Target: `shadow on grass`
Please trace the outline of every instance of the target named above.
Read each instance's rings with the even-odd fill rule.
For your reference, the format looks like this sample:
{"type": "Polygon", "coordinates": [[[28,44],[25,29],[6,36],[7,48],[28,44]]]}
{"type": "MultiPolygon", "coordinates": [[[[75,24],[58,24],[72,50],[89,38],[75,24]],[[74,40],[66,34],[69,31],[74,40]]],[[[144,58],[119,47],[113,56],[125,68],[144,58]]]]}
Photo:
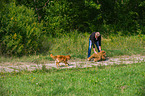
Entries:
{"type": "MultiPolygon", "coordinates": [[[[66,64],[58,66],[61,67],[66,67],[66,68],[68,67],[64,65],[66,64]]],[[[75,64],[68,64],[68,66],[73,66],[75,64]]]]}

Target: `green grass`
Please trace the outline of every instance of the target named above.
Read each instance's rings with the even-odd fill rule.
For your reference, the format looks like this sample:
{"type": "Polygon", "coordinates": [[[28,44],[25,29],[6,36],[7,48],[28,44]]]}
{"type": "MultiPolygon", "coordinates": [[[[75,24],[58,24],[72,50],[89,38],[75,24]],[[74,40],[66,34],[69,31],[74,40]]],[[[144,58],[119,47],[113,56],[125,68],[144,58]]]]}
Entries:
{"type": "MultiPolygon", "coordinates": [[[[89,40],[88,42],[89,36],[91,34],[85,33],[72,32],[70,35],[70,33],[66,34],[60,38],[56,38],[48,37],[42,44],[48,49],[46,53],[46,50],[40,54],[27,56],[17,57],[7,57],[1,56],[0,59],[0,63],[3,62],[26,62],[41,63],[47,63],[48,61],[53,59],[49,56],[52,52],[53,55],[68,55],[68,54],[72,56],[72,59],[80,58],[81,59],[85,59],[87,58],[88,50],[88,46],[89,40]]],[[[145,35],[137,36],[139,35],[133,36],[125,36],[115,35],[111,35],[107,37],[102,34],[102,50],[105,50],[108,57],[111,57],[125,55],[134,55],[138,54],[145,55],[145,35]]],[[[91,53],[93,54],[93,49],[91,53]]]]}
{"type": "Polygon", "coordinates": [[[32,55],[28,56],[16,57],[15,56],[11,57],[7,57],[1,56],[0,59],[0,63],[7,62],[15,63],[18,62],[30,62],[38,64],[43,64],[48,62],[48,60],[53,60],[51,57],[46,55],[47,56],[45,56],[41,54],[39,55],[32,55]]]}
{"type": "Polygon", "coordinates": [[[30,72],[10,73],[1,73],[0,82],[0,94],[3,96],[10,96],[8,95],[15,96],[144,96],[145,94],[145,62],[141,63],[128,65],[122,65],[116,66],[118,65],[110,66],[101,66],[90,68],[78,69],[80,68],[70,69],[58,69],[44,70],[45,68],[42,70],[38,70],[30,72]]]}
{"type": "Polygon", "coordinates": [[[119,36],[115,35],[117,36],[112,36],[108,37],[111,39],[109,39],[110,41],[107,40],[107,39],[103,41],[102,41],[104,50],[108,53],[108,55],[112,57],[113,56],[129,55],[131,55],[140,54],[145,55],[145,35],[141,36],[143,37],[135,36],[126,36],[128,37],[119,36]]]}
{"type": "MultiPolygon", "coordinates": [[[[127,55],[131,55],[140,54],[145,55],[145,35],[137,36],[139,35],[133,36],[125,36],[115,35],[111,35],[107,37],[104,37],[103,33],[102,36],[102,50],[105,50],[107,55],[107,56],[111,57],[116,56],[127,55]]],[[[52,41],[54,42],[50,48],[49,54],[50,53],[51,53],[55,55],[60,54],[69,54],[73,56],[71,57],[80,58],[87,58],[88,51],[89,35],[91,34],[86,33],[80,34],[76,32],[75,33],[71,33],[71,35],[67,35],[61,38],[56,38],[52,41]]],[[[92,52],[93,54],[93,49],[92,52]]]]}

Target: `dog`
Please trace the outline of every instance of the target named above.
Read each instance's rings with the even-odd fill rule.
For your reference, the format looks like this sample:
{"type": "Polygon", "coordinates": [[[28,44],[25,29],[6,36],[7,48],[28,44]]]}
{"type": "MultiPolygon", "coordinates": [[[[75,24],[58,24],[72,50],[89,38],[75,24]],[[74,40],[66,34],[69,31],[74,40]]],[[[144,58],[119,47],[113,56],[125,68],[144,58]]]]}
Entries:
{"type": "Polygon", "coordinates": [[[91,55],[88,59],[90,62],[91,58],[95,58],[94,59],[95,62],[101,60],[105,60],[106,58],[106,52],[104,51],[102,51],[97,54],[95,53],[91,55]]]}
{"type": "Polygon", "coordinates": [[[66,62],[71,59],[71,56],[69,55],[63,56],[65,55],[58,55],[54,56],[51,54],[50,53],[50,57],[55,60],[55,62],[58,69],[58,64],[60,66],[59,62],[60,63],[61,62],[65,63],[65,67],[66,66],[70,65],[66,62]]]}

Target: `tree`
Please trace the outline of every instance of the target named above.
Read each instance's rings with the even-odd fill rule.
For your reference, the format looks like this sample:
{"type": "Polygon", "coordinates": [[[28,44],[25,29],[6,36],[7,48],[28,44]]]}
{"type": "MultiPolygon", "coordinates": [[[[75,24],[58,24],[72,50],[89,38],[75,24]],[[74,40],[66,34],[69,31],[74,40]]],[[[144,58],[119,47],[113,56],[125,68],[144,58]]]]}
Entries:
{"type": "Polygon", "coordinates": [[[15,54],[16,55],[20,55],[29,54],[35,52],[39,50],[41,46],[41,38],[43,35],[43,24],[38,22],[36,17],[35,16],[34,10],[28,8],[22,5],[23,6],[16,6],[16,4],[14,3],[9,3],[11,4],[6,4],[5,8],[2,11],[0,15],[2,17],[1,22],[0,32],[1,36],[0,41],[2,54],[6,54],[11,55],[15,54]]]}

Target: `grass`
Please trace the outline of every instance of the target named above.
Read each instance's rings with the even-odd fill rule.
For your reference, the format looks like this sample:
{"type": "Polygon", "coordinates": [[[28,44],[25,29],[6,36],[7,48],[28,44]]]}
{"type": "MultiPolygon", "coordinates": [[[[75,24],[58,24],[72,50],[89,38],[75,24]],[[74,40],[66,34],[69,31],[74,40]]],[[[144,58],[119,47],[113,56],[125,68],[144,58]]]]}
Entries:
{"type": "MultiPolygon", "coordinates": [[[[0,95],[5,96],[10,96],[8,95],[17,96],[55,96],[94,96],[132,96],[145,96],[145,69],[144,71],[145,66],[145,62],[141,63],[128,65],[123,64],[119,65],[100,66],[89,68],[79,69],[81,68],[63,69],[57,69],[53,68],[48,70],[45,65],[42,66],[42,70],[36,70],[31,72],[24,70],[20,72],[4,73],[0,72],[0,95]]],[[[64,55],[69,54],[71,55],[73,60],[83,59],[87,57],[88,43],[89,34],[87,33],[80,34],[76,32],[68,34],[60,38],[49,38],[46,41],[44,46],[50,50],[42,54],[26,56],[18,57],[6,57],[0,56],[0,64],[5,64],[4,62],[16,63],[17,62],[32,62],[38,64],[46,64],[49,60],[53,60],[48,55],[51,53],[55,55],[60,54],[64,55]],[[45,44],[48,40],[50,44],[45,44]]],[[[105,38],[102,34],[102,50],[106,51],[108,57],[111,57],[125,55],[133,55],[138,54],[145,55],[145,35],[137,36],[125,36],[127,37],[116,35],[111,35],[105,38]]]]}
{"type": "MultiPolygon", "coordinates": [[[[107,54],[107,56],[111,57],[115,56],[128,55],[140,54],[145,55],[145,35],[139,36],[125,36],[115,35],[111,35],[107,37],[104,37],[102,34],[102,50],[105,50],[107,54]]],[[[71,33],[71,35],[68,35],[61,38],[57,38],[54,40],[54,44],[50,47],[50,50],[48,54],[51,53],[55,55],[60,54],[70,54],[72,57],[77,58],[87,58],[88,45],[88,41],[89,37],[90,34],[86,33],[82,34],[75,33],[71,33]]],[[[92,52],[93,54],[93,49],[92,52]]]]}
{"type": "Polygon", "coordinates": [[[7,57],[1,56],[0,59],[0,63],[9,62],[13,63],[20,62],[29,62],[30,64],[30,62],[38,64],[44,64],[48,62],[48,60],[53,60],[51,57],[46,55],[47,56],[45,56],[41,54],[39,55],[33,55],[27,56],[17,57],[13,56],[15,57],[7,57]]]}
{"type": "MultiPolygon", "coordinates": [[[[65,34],[60,38],[53,38],[51,37],[47,39],[49,40],[43,40],[46,42],[42,42],[46,45],[42,45],[49,49],[48,51],[41,54],[27,56],[17,57],[5,57],[1,56],[0,59],[0,63],[5,62],[31,62],[39,64],[47,63],[48,61],[53,59],[49,56],[52,52],[53,55],[68,55],[68,54],[72,56],[72,59],[80,58],[81,59],[85,59],[87,58],[88,50],[88,43],[89,35],[91,34],[85,33],[81,33],[73,32],[70,34],[71,33],[65,34]],[[47,43],[49,44],[46,44],[47,43]]],[[[115,35],[111,35],[107,37],[104,37],[103,33],[102,35],[102,50],[105,50],[107,54],[108,57],[111,57],[125,55],[134,55],[138,54],[145,55],[145,35],[137,36],[139,35],[133,36],[125,36],[115,35]]],[[[92,52],[93,54],[93,49],[92,52]]]]}
{"type": "Polygon", "coordinates": [[[8,95],[17,96],[144,96],[145,94],[145,69],[144,71],[145,66],[145,62],[142,63],[125,65],[126,64],[119,65],[101,66],[90,68],[78,69],[80,68],[70,69],[53,69],[49,70],[45,69],[45,65],[43,69],[44,70],[38,70],[30,72],[9,73],[1,73],[0,82],[0,94],[3,96],[10,96],[8,95]]]}

